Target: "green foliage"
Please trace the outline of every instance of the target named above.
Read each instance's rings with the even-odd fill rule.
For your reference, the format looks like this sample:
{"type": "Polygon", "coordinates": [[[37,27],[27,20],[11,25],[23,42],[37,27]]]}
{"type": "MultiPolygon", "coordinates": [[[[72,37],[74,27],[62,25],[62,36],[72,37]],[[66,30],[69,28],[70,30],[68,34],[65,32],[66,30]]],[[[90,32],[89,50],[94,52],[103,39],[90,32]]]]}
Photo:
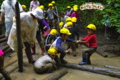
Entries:
{"type": "Polygon", "coordinates": [[[106,8],[102,14],[103,14],[103,19],[101,21],[103,24],[105,21],[104,19],[108,13],[109,17],[111,24],[112,27],[116,27],[118,33],[119,32],[120,34],[120,14],[119,16],[120,12],[120,0],[106,0],[108,4],[105,6],[106,8]]]}
{"type": "MultiPolygon", "coordinates": [[[[117,27],[117,32],[119,32],[120,34],[120,14],[119,16],[120,12],[120,0],[55,0],[56,4],[57,7],[59,12],[61,11],[65,11],[67,6],[71,6],[71,7],[76,4],[77,5],[79,6],[83,4],[83,3],[90,2],[99,2],[103,4],[104,4],[105,10],[101,11],[102,10],[85,10],[83,11],[79,10],[79,11],[81,14],[82,21],[85,26],[91,23],[95,24],[98,28],[102,28],[102,26],[105,22],[106,21],[105,19],[109,14],[109,18],[111,22],[111,26],[113,27],[117,27]]],[[[18,2],[27,6],[27,11],[29,10],[30,2],[33,0],[18,0],[18,2]]],[[[45,6],[46,11],[48,7],[48,3],[49,3],[53,0],[37,0],[40,1],[40,4],[45,6]]],[[[1,4],[3,1],[4,0],[0,0],[0,6],[1,4]]]]}

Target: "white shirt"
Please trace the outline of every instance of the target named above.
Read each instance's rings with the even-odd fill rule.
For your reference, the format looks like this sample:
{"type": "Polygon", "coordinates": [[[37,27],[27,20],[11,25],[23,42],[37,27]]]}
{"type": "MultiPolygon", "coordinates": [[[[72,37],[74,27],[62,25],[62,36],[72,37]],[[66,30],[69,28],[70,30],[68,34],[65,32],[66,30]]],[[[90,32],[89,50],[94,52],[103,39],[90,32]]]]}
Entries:
{"type": "MultiPolygon", "coordinates": [[[[27,42],[31,44],[35,44],[34,43],[36,39],[36,28],[38,24],[36,19],[35,21],[32,16],[29,14],[32,12],[23,12],[21,13],[20,14],[20,21],[21,27],[20,25],[21,29],[21,35],[22,43],[25,42],[27,42]]],[[[12,26],[8,40],[8,42],[7,42],[9,45],[13,50],[17,51],[17,37],[16,33],[17,35],[16,28],[16,21],[14,17],[14,20],[12,21],[14,21],[12,26]]]]}
{"type": "Polygon", "coordinates": [[[53,63],[53,61],[49,55],[45,55],[43,56],[37,60],[34,64],[34,65],[36,68],[40,68],[44,66],[48,63],[53,63]]]}
{"type": "MultiPolygon", "coordinates": [[[[5,21],[13,21],[13,17],[15,16],[15,6],[16,0],[11,0],[11,3],[9,0],[5,0],[5,2],[4,0],[1,6],[1,12],[3,12],[5,16],[3,17],[5,17],[5,21]]],[[[20,12],[24,11],[23,10],[20,4],[19,3],[20,12]]]]}

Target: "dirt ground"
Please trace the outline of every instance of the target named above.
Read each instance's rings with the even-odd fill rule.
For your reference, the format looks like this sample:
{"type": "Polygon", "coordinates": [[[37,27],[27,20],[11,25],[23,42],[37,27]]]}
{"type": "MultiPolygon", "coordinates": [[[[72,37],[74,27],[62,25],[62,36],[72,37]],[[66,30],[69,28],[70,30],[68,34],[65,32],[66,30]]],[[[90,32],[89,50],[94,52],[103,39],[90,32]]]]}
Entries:
{"type": "MultiPolygon", "coordinates": [[[[66,68],[68,71],[68,73],[60,79],[59,80],[84,80],[82,79],[86,80],[88,79],[91,80],[119,80],[119,78],[112,77],[105,75],[94,73],[86,71],[71,69],[66,68]]],[[[11,73],[11,78],[12,76],[13,80],[42,80],[51,74],[55,73],[54,72],[49,74],[36,74],[33,69],[33,65],[28,63],[27,60],[26,56],[23,58],[24,62],[29,66],[24,66],[24,72],[20,73],[19,71],[18,73],[18,69],[11,73]]],[[[111,55],[111,58],[105,58],[96,53],[94,53],[91,57],[92,65],[90,66],[103,67],[106,65],[108,65],[120,67],[120,56],[118,56],[114,54],[108,54],[111,55]]],[[[79,45],[79,48],[77,50],[77,57],[73,57],[72,53],[68,55],[66,55],[65,60],[66,60],[70,63],[74,63],[79,64],[77,63],[81,62],[81,50],[87,47],[83,46],[84,45],[79,45]]],[[[10,59],[7,57],[5,57],[5,65],[6,65],[12,61],[14,61],[15,60],[17,56],[16,57],[16,53],[11,54],[12,57],[10,59]]],[[[34,59],[38,59],[36,58],[43,56],[39,53],[41,52],[39,47],[37,43],[37,53],[39,54],[34,55],[34,59]]],[[[17,66],[17,62],[13,64],[12,63],[11,67],[8,67],[7,70],[9,70],[9,69],[14,67],[17,66]]]]}
{"type": "MultiPolygon", "coordinates": [[[[106,54],[111,57],[104,57],[98,54],[99,53],[94,53],[91,57],[92,66],[91,64],[90,66],[100,67],[103,67],[103,69],[105,65],[108,65],[120,67],[120,63],[119,48],[120,50],[119,45],[119,41],[116,41],[116,39],[112,39],[108,40],[105,39],[104,34],[103,32],[97,32],[98,36],[98,41],[99,45],[98,50],[99,51],[104,54],[106,54]]],[[[104,75],[90,72],[81,70],[78,70],[66,68],[68,71],[68,73],[66,75],[59,79],[60,80],[89,80],[87,79],[92,80],[120,80],[120,79],[115,77],[111,77],[107,75],[104,75]]],[[[54,72],[49,74],[36,74],[33,69],[33,65],[28,63],[25,53],[23,53],[24,55],[23,59],[24,61],[28,66],[24,66],[24,72],[19,73],[17,68],[14,72],[13,72],[10,74],[13,79],[14,80],[42,80],[51,74],[55,73],[54,72]]],[[[82,60],[81,55],[82,49],[86,48],[86,47],[82,45],[78,45],[80,46],[77,49],[77,56],[75,57],[72,56],[72,53],[68,55],[66,55],[65,60],[66,60],[70,63],[74,63],[78,64],[82,60]]],[[[17,60],[17,53],[15,52],[11,54],[11,57],[7,56],[5,58],[5,66],[14,61],[17,60]]],[[[37,48],[36,49],[38,54],[34,55],[34,59],[37,59],[42,56],[41,53],[40,49],[38,45],[38,43],[35,44],[37,44],[37,48]]],[[[19,65],[18,64],[16,61],[15,63],[7,67],[6,70],[9,71],[15,67],[19,65]]],[[[81,37],[83,37],[87,34],[85,28],[84,29],[82,25],[80,32],[81,33],[81,37]]]]}

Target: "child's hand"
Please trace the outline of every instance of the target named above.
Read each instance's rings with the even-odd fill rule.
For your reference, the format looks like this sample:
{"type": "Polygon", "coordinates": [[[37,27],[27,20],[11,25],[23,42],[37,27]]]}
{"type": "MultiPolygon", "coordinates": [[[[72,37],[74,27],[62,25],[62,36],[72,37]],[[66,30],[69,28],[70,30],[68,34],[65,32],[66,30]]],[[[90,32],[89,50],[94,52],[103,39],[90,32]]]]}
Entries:
{"type": "Polygon", "coordinates": [[[77,40],[76,43],[79,43],[81,41],[77,40]]]}
{"type": "Polygon", "coordinates": [[[67,53],[71,51],[71,49],[69,49],[65,51],[67,53]]]}
{"type": "Polygon", "coordinates": [[[46,29],[48,27],[46,26],[42,29],[46,29]]]}

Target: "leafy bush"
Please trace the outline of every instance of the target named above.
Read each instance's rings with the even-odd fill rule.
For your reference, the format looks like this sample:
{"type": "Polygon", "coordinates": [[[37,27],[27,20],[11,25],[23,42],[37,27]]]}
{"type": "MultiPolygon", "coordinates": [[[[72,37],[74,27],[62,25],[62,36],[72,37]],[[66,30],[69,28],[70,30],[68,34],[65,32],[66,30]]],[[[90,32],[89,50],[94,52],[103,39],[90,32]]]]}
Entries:
{"type": "Polygon", "coordinates": [[[120,14],[119,16],[120,12],[120,0],[106,0],[107,4],[108,5],[105,5],[106,8],[102,14],[103,14],[103,20],[100,21],[103,23],[105,22],[104,18],[108,15],[106,14],[109,14],[109,17],[111,24],[112,27],[116,27],[118,33],[119,32],[120,34],[120,14]]]}

